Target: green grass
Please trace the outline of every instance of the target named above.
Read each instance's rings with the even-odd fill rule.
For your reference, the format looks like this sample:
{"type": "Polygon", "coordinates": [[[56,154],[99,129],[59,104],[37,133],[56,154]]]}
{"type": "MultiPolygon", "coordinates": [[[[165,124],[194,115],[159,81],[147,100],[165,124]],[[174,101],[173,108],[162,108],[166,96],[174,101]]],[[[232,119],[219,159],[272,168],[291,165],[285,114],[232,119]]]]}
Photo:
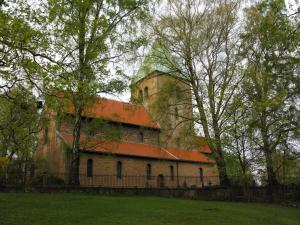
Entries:
{"type": "Polygon", "coordinates": [[[285,207],[277,205],[265,204],[243,203],[235,203],[191,200],[173,199],[150,197],[108,197],[96,195],[78,194],[46,194],[32,193],[28,194],[4,193],[0,193],[0,224],[3,225],[102,225],[113,225],[117,224],[124,225],[184,225],[246,225],[296,225],[300,224],[300,209],[285,207]]]}

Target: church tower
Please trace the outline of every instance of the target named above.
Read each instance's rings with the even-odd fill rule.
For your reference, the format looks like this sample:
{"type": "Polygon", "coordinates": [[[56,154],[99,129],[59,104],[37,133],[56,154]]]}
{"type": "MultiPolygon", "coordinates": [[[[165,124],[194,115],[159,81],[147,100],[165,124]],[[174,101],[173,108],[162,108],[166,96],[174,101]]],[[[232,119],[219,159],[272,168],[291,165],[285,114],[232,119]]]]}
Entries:
{"type": "Polygon", "coordinates": [[[188,149],[194,132],[192,119],[192,100],[190,87],[185,83],[185,79],[175,72],[178,65],[172,56],[156,42],[152,47],[149,53],[145,58],[137,73],[134,77],[131,87],[131,100],[136,103],[143,104],[146,109],[158,123],[161,129],[160,138],[160,146],[167,148],[173,148],[188,149]]]}

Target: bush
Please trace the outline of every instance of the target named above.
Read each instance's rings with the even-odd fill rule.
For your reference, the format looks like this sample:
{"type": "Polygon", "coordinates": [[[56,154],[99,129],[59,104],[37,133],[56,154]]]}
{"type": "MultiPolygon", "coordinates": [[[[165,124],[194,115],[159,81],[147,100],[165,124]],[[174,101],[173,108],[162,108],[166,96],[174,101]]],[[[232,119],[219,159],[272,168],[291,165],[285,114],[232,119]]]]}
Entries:
{"type": "Polygon", "coordinates": [[[34,178],[33,179],[31,183],[32,185],[36,186],[40,186],[44,185],[51,186],[64,185],[65,183],[64,179],[63,179],[59,177],[53,176],[54,175],[42,174],[44,175],[40,175],[34,178]]]}

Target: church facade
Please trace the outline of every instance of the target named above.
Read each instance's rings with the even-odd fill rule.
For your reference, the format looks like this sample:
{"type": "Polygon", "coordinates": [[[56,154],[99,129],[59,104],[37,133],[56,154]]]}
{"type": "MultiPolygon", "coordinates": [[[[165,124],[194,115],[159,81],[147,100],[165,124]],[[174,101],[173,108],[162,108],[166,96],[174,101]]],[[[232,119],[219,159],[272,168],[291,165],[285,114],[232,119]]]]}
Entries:
{"type": "MultiPolygon", "coordinates": [[[[218,173],[215,161],[211,158],[212,151],[205,142],[205,138],[195,136],[192,120],[191,94],[188,87],[181,78],[171,75],[161,68],[152,67],[146,69],[142,66],[131,88],[131,103],[126,103],[114,100],[100,98],[91,106],[85,110],[82,126],[80,154],[80,185],[84,186],[157,188],[158,187],[201,187],[219,184],[218,173]],[[172,87],[168,95],[163,95],[164,89],[168,86],[172,87]],[[181,94],[176,94],[176,88],[180,90],[181,94]],[[114,134],[107,138],[107,133],[114,134]],[[98,123],[102,129],[94,125],[98,123]],[[162,104],[169,107],[161,107],[162,104]]],[[[47,160],[46,171],[67,180],[70,164],[70,150],[73,139],[72,133],[73,125],[68,118],[72,118],[74,112],[72,107],[64,108],[64,115],[63,119],[58,120],[55,112],[50,113],[48,125],[41,130],[37,153],[38,157],[47,160]]]]}

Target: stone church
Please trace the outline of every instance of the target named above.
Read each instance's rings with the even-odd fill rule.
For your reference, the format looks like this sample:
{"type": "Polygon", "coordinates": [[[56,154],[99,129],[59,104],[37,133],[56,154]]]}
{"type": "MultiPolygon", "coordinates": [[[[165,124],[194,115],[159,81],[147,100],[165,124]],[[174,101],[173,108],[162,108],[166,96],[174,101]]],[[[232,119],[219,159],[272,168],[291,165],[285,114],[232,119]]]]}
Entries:
{"type": "MultiPolygon", "coordinates": [[[[217,168],[215,162],[211,156],[212,151],[206,143],[204,138],[195,135],[192,119],[191,92],[184,79],[169,71],[167,67],[153,60],[154,48],[144,60],[144,61],[134,78],[131,87],[131,102],[127,103],[110,99],[98,98],[94,104],[85,110],[81,136],[80,163],[80,185],[85,186],[120,187],[201,187],[219,184],[217,168]],[[106,129],[90,129],[95,120],[105,121],[106,129]],[[116,131],[118,138],[105,138],[104,132],[116,131]],[[167,89],[171,90],[164,94],[167,89]]],[[[39,137],[37,156],[47,161],[46,172],[67,180],[70,163],[70,149],[73,141],[72,132],[73,126],[68,118],[72,118],[74,110],[70,107],[65,107],[63,112],[65,116],[59,120],[55,112],[50,113],[49,121],[42,130],[39,137]]]]}

